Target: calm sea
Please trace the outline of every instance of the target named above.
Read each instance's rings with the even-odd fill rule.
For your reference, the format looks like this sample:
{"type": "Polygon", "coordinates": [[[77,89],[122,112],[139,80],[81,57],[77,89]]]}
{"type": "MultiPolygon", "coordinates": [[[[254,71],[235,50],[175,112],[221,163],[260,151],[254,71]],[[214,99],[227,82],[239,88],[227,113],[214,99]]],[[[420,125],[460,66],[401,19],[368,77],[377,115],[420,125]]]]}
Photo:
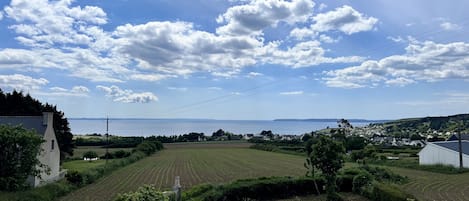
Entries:
{"type": "MultiPolygon", "coordinates": [[[[194,132],[201,132],[210,135],[217,130],[222,129],[237,134],[249,134],[247,133],[257,134],[264,130],[270,130],[274,133],[279,134],[289,134],[298,135],[328,127],[337,127],[336,121],[280,121],[258,120],[196,120],[174,119],[109,119],[109,133],[113,135],[128,136],[175,135],[179,135],[194,132]]],[[[98,133],[102,134],[106,133],[106,119],[69,119],[71,129],[73,134],[87,134],[98,133]]],[[[357,126],[362,126],[367,125],[371,122],[355,122],[351,121],[352,125],[357,126]]]]}

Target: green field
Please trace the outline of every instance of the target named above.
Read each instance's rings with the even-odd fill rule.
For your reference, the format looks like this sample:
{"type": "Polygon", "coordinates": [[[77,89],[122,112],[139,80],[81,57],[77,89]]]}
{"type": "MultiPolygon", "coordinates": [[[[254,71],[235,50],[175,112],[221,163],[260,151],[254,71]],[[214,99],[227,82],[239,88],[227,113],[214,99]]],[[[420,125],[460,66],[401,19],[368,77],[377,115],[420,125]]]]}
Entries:
{"type": "Polygon", "coordinates": [[[111,200],[116,194],[135,190],[144,184],[152,184],[162,189],[170,189],[174,183],[175,176],[180,176],[182,188],[188,188],[197,184],[210,182],[213,183],[222,183],[244,178],[249,178],[265,176],[303,176],[307,170],[303,167],[304,157],[270,152],[256,150],[247,148],[250,144],[183,144],[165,145],[167,149],[160,152],[116,171],[92,184],[71,193],[60,200],[77,200],[81,201],[92,200],[111,200]]]}

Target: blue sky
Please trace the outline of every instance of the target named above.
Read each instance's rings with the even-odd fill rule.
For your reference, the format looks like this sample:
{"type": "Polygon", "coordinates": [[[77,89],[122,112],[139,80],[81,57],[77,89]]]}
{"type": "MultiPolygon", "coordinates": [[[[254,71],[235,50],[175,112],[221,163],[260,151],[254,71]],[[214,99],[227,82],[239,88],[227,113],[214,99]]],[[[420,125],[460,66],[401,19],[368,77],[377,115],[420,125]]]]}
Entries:
{"type": "Polygon", "coordinates": [[[301,0],[231,1],[209,0],[194,1],[180,0],[116,0],[112,1],[90,0],[83,1],[65,0],[52,1],[40,0],[14,0],[0,2],[0,88],[4,91],[21,90],[44,102],[55,104],[69,117],[196,118],[230,119],[321,118],[346,118],[391,119],[422,116],[449,115],[469,112],[469,30],[468,1],[458,0],[449,2],[416,0],[412,1],[321,1],[301,0]]]}

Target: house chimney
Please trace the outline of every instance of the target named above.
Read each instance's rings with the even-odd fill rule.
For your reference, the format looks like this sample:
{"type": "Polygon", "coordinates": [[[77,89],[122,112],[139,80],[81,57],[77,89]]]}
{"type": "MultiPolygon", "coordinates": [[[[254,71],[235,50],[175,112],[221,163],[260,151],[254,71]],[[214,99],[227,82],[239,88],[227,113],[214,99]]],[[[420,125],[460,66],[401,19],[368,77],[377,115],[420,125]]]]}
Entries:
{"type": "Polygon", "coordinates": [[[53,123],[53,114],[55,113],[51,112],[43,112],[43,124],[44,126],[51,125],[52,127],[53,123]]]}

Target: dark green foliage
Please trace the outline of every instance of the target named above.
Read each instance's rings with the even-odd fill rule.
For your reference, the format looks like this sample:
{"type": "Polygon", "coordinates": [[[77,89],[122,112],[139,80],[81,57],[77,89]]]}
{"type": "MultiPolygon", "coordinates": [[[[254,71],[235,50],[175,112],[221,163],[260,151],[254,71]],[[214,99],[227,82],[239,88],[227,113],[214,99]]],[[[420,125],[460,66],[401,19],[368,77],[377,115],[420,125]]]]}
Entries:
{"type": "Polygon", "coordinates": [[[117,158],[123,158],[128,157],[131,153],[127,151],[123,150],[117,150],[119,151],[115,151],[113,154],[114,157],[117,158]]]}
{"type": "Polygon", "coordinates": [[[83,180],[83,175],[76,171],[68,171],[66,175],[66,180],[73,184],[73,185],[80,186],[82,185],[84,178],[83,180]]]}
{"type": "Polygon", "coordinates": [[[406,201],[409,199],[416,199],[411,195],[406,193],[401,190],[396,186],[391,184],[383,183],[373,182],[372,187],[372,191],[370,197],[373,201],[406,201]]]}
{"type": "Polygon", "coordinates": [[[337,142],[329,137],[325,136],[321,136],[318,142],[313,146],[313,150],[310,158],[313,165],[320,170],[326,179],[326,191],[328,195],[327,198],[329,200],[340,200],[336,192],[337,187],[336,182],[336,175],[339,169],[343,167],[344,159],[345,149],[342,143],[337,142]]]}
{"type": "Polygon", "coordinates": [[[54,112],[54,120],[53,125],[60,151],[61,160],[65,159],[65,155],[73,155],[73,151],[74,145],[72,140],[73,136],[70,130],[68,121],[63,112],[58,110],[57,110],[56,106],[51,105],[47,103],[43,104],[37,100],[31,97],[29,94],[25,95],[21,92],[14,91],[10,93],[4,93],[0,88],[0,116],[38,116],[42,115],[42,112],[54,112]]]}
{"type": "Polygon", "coordinates": [[[359,150],[363,149],[366,145],[366,139],[362,137],[356,136],[350,136],[346,138],[345,145],[346,150],[359,150]]]}
{"type": "Polygon", "coordinates": [[[194,200],[217,201],[226,201],[249,200],[269,200],[287,198],[292,196],[313,194],[317,191],[312,187],[315,180],[320,186],[324,185],[324,181],[321,179],[315,179],[308,177],[299,178],[285,177],[275,177],[267,178],[263,178],[240,180],[224,185],[219,186],[205,185],[201,187],[197,187],[193,190],[191,189],[183,194],[183,200],[194,200]]]}
{"type": "Polygon", "coordinates": [[[11,191],[23,189],[27,187],[26,180],[29,175],[38,175],[43,168],[38,169],[37,166],[43,167],[37,157],[41,150],[41,145],[44,141],[41,137],[34,132],[25,129],[19,126],[0,125],[0,190],[11,191]]]}
{"type": "Polygon", "coordinates": [[[153,186],[149,185],[145,185],[141,187],[136,191],[131,193],[129,193],[119,194],[115,201],[157,201],[170,200],[168,199],[170,198],[166,197],[153,186]]]}
{"type": "Polygon", "coordinates": [[[371,183],[373,180],[373,179],[372,175],[367,172],[361,172],[353,177],[352,187],[352,191],[356,193],[361,194],[363,195],[369,185],[371,185],[371,183]]]}
{"type": "Polygon", "coordinates": [[[98,154],[96,152],[92,151],[88,151],[84,153],[83,156],[85,158],[97,158],[98,156],[98,154]]]}
{"type": "Polygon", "coordinates": [[[55,200],[59,197],[65,195],[70,192],[77,188],[64,180],[60,181],[56,182],[32,189],[25,191],[20,191],[12,193],[7,194],[3,193],[2,195],[5,195],[5,197],[0,197],[0,201],[48,201],[55,200]]]}
{"type": "Polygon", "coordinates": [[[109,136],[108,139],[101,137],[89,137],[85,138],[79,137],[75,140],[75,144],[78,146],[101,146],[111,148],[124,148],[135,147],[139,144],[144,140],[144,137],[138,137],[130,136],[132,137],[114,136],[109,136]]]}

